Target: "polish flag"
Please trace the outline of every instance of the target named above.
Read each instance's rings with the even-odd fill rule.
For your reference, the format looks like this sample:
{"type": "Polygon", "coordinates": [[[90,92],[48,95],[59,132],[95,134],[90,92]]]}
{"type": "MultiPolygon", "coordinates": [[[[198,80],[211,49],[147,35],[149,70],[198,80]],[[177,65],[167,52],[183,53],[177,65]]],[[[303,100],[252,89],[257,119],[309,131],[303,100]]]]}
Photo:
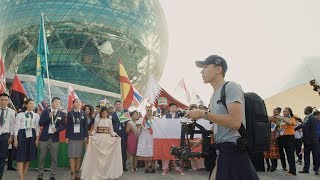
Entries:
{"type": "Polygon", "coordinates": [[[75,99],[79,99],[77,95],[74,90],[70,84],[69,82],[68,87],[68,111],[69,111],[71,110],[73,106],[73,102],[75,99]]]}
{"type": "MultiPolygon", "coordinates": [[[[174,160],[174,156],[172,156],[169,152],[172,145],[179,147],[180,146],[181,130],[181,122],[184,121],[188,121],[187,119],[183,118],[171,119],[173,118],[164,118],[162,119],[155,119],[152,124],[154,148],[153,147],[154,153],[154,159],[157,160],[174,160]]],[[[202,125],[205,129],[210,129],[210,126],[209,121],[202,119],[197,121],[198,124],[202,125]]],[[[195,134],[194,136],[194,140],[201,138],[201,134],[195,134]]],[[[201,147],[199,147],[192,150],[196,152],[201,152],[201,147]]]]}
{"type": "Polygon", "coordinates": [[[0,53],[0,94],[4,93],[6,91],[6,87],[5,72],[4,59],[2,57],[0,53]]]}

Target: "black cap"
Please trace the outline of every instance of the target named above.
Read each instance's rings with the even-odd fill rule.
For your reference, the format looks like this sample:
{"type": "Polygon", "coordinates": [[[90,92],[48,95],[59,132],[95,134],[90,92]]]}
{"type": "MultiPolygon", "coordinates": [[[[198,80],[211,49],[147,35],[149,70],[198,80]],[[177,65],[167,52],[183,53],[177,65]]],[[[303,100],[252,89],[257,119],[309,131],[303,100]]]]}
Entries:
{"type": "Polygon", "coordinates": [[[203,61],[196,61],[195,63],[197,67],[202,68],[203,68],[204,65],[214,64],[218,66],[221,66],[225,73],[227,71],[228,67],[227,63],[226,63],[225,59],[217,55],[211,55],[208,57],[203,61]]]}

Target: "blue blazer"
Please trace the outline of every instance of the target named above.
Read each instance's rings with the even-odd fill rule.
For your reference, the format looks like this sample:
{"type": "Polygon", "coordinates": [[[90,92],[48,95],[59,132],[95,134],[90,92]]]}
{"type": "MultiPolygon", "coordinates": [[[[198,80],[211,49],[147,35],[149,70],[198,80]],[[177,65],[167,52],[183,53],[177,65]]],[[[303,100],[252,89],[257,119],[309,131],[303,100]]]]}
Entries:
{"type": "Polygon", "coordinates": [[[318,121],[317,121],[315,116],[311,115],[309,115],[305,121],[300,125],[295,128],[295,130],[301,129],[301,127],[303,131],[303,135],[302,139],[305,145],[317,144],[318,143],[317,126],[318,121]]]}
{"type": "Polygon", "coordinates": [[[84,111],[80,110],[80,116],[72,110],[70,111],[69,111],[67,116],[66,133],[66,138],[68,138],[72,140],[82,140],[87,137],[88,137],[88,128],[87,117],[84,111]],[[80,133],[74,133],[74,123],[73,118],[79,118],[80,122],[80,133]]]}
{"type": "Polygon", "coordinates": [[[113,112],[112,115],[112,122],[114,130],[122,139],[127,139],[126,128],[126,122],[121,123],[116,112],[113,112]]]}
{"type": "Polygon", "coordinates": [[[56,116],[54,116],[54,120],[56,117],[57,119],[55,126],[55,127],[57,131],[53,134],[49,134],[48,132],[49,126],[51,122],[51,118],[49,116],[50,111],[51,113],[51,109],[47,109],[43,111],[40,117],[39,124],[39,126],[43,126],[39,141],[47,141],[51,138],[52,141],[55,142],[59,142],[59,132],[63,131],[65,128],[65,124],[66,114],[60,111],[59,110],[56,116]]]}

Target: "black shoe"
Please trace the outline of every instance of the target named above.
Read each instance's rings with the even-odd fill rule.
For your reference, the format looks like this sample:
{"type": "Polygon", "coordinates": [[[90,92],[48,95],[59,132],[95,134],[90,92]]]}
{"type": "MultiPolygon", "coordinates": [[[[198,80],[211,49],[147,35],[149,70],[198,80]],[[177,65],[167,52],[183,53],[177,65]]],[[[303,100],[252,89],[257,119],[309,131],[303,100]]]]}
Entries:
{"type": "Polygon", "coordinates": [[[18,170],[12,167],[9,168],[8,166],[7,170],[12,171],[16,171],[18,170]]]}
{"type": "Polygon", "coordinates": [[[303,169],[302,171],[299,171],[299,173],[309,173],[309,171],[303,169]]]}
{"type": "Polygon", "coordinates": [[[270,171],[271,169],[271,167],[269,165],[267,168],[267,171],[270,171]]]}
{"type": "Polygon", "coordinates": [[[55,177],[50,177],[50,180],[56,180],[55,177]]]}
{"type": "Polygon", "coordinates": [[[148,169],[146,169],[145,172],[146,174],[150,173],[148,169]]]}
{"type": "Polygon", "coordinates": [[[127,171],[129,170],[125,167],[124,166],[123,171],[127,171]]]}
{"type": "Polygon", "coordinates": [[[271,172],[273,172],[277,169],[273,167],[272,167],[270,171],[271,172]]]}
{"type": "Polygon", "coordinates": [[[43,178],[39,177],[38,176],[37,180],[43,180],[43,178]]]}
{"type": "Polygon", "coordinates": [[[283,168],[283,171],[288,171],[287,168],[283,168]]]}
{"type": "Polygon", "coordinates": [[[319,171],[315,171],[314,173],[315,175],[319,175],[319,171]]]}
{"type": "Polygon", "coordinates": [[[152,169],[151,172],[152,174],[155,173],[155,169],[152,169]]]}

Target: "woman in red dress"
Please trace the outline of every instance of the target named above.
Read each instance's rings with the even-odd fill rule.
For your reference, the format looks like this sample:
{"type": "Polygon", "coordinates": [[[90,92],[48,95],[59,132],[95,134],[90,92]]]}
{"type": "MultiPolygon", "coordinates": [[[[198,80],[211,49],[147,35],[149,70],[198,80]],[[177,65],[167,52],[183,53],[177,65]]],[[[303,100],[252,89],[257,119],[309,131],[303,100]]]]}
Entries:
{"type": "Polygon", "coordinates": [[[137,110],[134,111],[130,113],[131,119],[132,120],[128,121],[126,129],[126,133],[128,134],[127,143],[127,152],[131,165],[131,172],[133,172],[137,170],[137,162],[138,160],[136,155],[137,149],[138,140],[139,132],[138,128],[136,124],[136,121],[139,120],[139,115],[137,110]]]}

